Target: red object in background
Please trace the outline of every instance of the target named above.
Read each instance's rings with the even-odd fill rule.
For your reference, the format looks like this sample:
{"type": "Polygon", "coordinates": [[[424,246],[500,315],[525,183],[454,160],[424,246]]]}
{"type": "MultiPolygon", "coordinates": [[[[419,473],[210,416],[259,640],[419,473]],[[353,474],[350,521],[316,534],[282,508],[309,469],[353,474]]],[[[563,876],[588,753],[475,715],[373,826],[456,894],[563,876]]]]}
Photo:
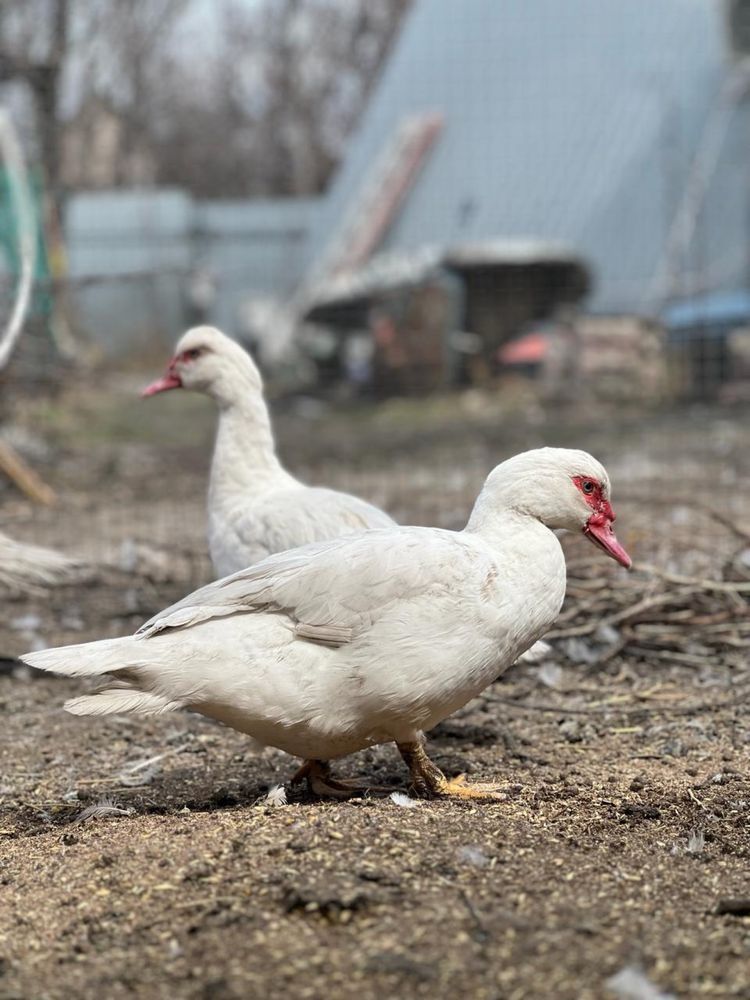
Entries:
{"type": "Polygon", "coordinates": [[[507,365],[521,365],[538,364],[543,361],[547,351],[548,345],[546,336],[541,333],[531,333],[512,341],[499,348],[497,356],[500,362],[507,365]]]}

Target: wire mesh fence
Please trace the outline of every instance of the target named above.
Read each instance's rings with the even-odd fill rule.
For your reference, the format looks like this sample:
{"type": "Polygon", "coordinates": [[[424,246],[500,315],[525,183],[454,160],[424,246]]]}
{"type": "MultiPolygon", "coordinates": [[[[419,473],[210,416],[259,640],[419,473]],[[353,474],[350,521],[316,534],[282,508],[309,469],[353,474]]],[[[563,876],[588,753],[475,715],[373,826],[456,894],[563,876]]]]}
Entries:
{"type": "MultiPolygon", "coordinates": [[[[0,104],[8,96],[28,140],[36,258],[20,339],[3,369],[2,333],[20,309],[27,259],[9,157],[0,162],[0,666],[0,838],[3,842],[2,996],[85,995],[261,996],[293,991],[297,972],[309,996],[422,994],[445,996],[747,995],[747,898],[747,868],[750,515],[750,37],[747,0],[229,0],[5,1],[0,2],[0,104]],[[164,372],[182,331],[211,322],[250,350],[263,372],[279,460],[302,482],[352,493],[389,512],[398,523],[461,529],[490,469],[513,454],[546,445],[590,450],[610,473],[618,537],[635,561],[629,574],[575,531],[563,535],[568,591],[541,658],[514,665],[497,660],[503,677],[428,733],[440,770],[501,779],[503,803],[418,803],[401,795],[322,807],[280,803],[293,766],[280,751],[249,752],[247,738],[191,712],[82,720],[59,710],[86,690],[86,678],[41,678],[18,663],[24,652],[132,634],[145,620],[214,576],[205,529],[217,406],[186,389],[142,400],[139,391],[164,372]],[[16,585],[7,537],[54,550],[28,586],[16,585]]],[[[480,600],[467,590],[468,626],[452,593],[440,620],[401,592],[389,608],[399,639],[372,685],[362,657],[290,643],[335,668],[310,730],[350,728],[359,704],[376,735],[405,701],[410,718],[431,719],[429,677],[453,697],[489,651],[470,648],[480,600]],[[466,642],[451,667],[450,643],[465,627],[466,642]]],[[[163,637],[176,651],[163,677],[202,676],[202,655],[243,712],[229,673],[245,660],[251,681],[271,678],[269,733],[305,729],[305,705],[276,685],[287,642],[253,663],[257,632],[231,652],[248,616],[228,627],[163,637]]],[[[407,781],[387,747],[336,765],[379,786],[407,781]]],[[[546,581],[521,556],[519,589],[534,603],[546,581]]],[[[356,567],[342,565],[335,589],[356,592],[356,567]]],[[[145,672],[137,663],[117,672],[108,692],[145,672]]],[[[233,460],[247,459],[256,436],[250,422],[233,460]]],[[[212,699],[212,675],[185,696],[212,699]]],[[[530,634],[498,613],[498,632],[530,634]]]]}
{"type": "MultiPolygon", "coordinates": [[[[177,409],[165,440],[137,413],[136,382],[123,389],[124,374],[160,366],[183,328],[198,322],[213,322],[254,351],[279,402],[281,454],[302,478],[366,496],[404,521],[460,527],[488,469],[512,450],[547,443],[583,446],[603,455],[628,503],[673,503],[670,540],[689,523],[706,551],[723,535],[716,520],[683,512],[708,503],[740,519],[747,496],[743,402],[750,396],[750,298],[745,289],[748,269],[745,69],[720,5],[644,4],[626,14],[621,5],[578,2],[564,19],[545,4],[474,2],[470,15],[446,3],[415,3],[327,192],[283,199],[224,198],[173,186],[68,192],[60,241],[45,222],[43,185],[33,174],[40,251],[24,332],[1,384],[0,413],[5,439],[59,488],[60,512],[28,514],[11,486],[2,486],[2,522],[53,544],[70,543],[99,561],[128,563],[133,546],[192,553],[179,571],[186,585],[206,577],[204,493],[211,429],[205,415],[193,423],[202,447],[190,449],[179,435],[185,412],[177,409]],[[184,464],[177,480],[161,475],[159,490],[131,465],[184,464]]],[[[6,210],[0,226],[5,253],[0,285],[0,314],[10,315],[18,294],[19,219],[6,210]]]]}

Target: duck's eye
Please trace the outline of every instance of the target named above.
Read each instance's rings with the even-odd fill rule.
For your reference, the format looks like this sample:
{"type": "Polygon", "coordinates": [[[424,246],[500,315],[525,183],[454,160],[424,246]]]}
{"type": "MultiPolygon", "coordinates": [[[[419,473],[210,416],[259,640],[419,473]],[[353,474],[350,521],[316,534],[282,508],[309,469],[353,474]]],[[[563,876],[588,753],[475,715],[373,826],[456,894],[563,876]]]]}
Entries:
{"type": "Polygon", "coordinates": [[[593,494],[595,487],[595,483],[590,480],[584,480],[581,485],[583,492],[587,495],[593,494]]]}
{"type": "Polygon", "coordinates": [[[202,352],[200,348],[195,348],[197,349],[192,349],[185,352],[185,358],[188,360],[194,360],[201,356],[202,352]]]}

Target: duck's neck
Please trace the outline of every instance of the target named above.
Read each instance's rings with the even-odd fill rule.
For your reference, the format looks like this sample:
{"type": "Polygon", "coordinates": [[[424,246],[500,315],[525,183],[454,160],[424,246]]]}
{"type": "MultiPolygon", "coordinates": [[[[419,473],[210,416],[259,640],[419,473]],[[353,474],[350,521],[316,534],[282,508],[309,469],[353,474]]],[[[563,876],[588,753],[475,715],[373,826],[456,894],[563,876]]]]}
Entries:
{"type": "Polygon", "coordinates": [[[238,497],[247,498],[259,495],[291,479],[283,469],[277,457],[268,411],[261,394],[252,387],[239,388],[231,397],[217,397],[219,416],[210,476],[209,501],[211,505],[220,506],[236,504],[238,497]]]}
{"type": "Polygon", "coordinates": [[[506,547],[509,539],[517,537],[536,538],[542,540],[548,536],[556,541],[554,534],[541,521],[527,513],[519,510],[512,504],[505,505],[498,502],[498,496],[492,497],[484,490],[478,497],[470,516],[465,530],[479,536],[492,547],[506,547]]]}
{"type": "Polygon", "coordinates": [[[541,579],[543,588],[555,607],[553,618],[558,612],[564,596],[566,575],[565,558],[559,540],[552,530],[535,517],[510,509],[502,511],[490,510],[483,505],[473,510],[464,532],[480,537],[483,544],[500,556],[508,580],[517,578],[519,585],[528,586],[532,580],[541,579]]]}

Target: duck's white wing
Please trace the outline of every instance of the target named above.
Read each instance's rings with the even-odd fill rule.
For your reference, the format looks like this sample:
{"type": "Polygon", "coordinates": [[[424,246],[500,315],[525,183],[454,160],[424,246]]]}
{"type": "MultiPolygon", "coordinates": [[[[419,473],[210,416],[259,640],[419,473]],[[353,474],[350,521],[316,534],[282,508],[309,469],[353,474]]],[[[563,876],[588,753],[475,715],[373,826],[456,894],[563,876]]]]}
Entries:
{"type": "Polygon", "coordinates": [[[372,529],[395,527],[395,523],[386,513],[358,498],[329,489],[303,487],[272,492],[236,521],[235,531],[242,540],[252,544],[262,543],[269,555],[316,542],[321,542],[372,529]]]}
{"type": "Polygon", "coordinates": [[[325,539],[321,535],[316,540],[326,540],[330,537],[341,537],[344,532],[360,532],[365,530],[395,527],[396,523],[390,516],[372,504],[356,496],[335,490],[319,487],[303,487],[304,495],[299,505],[305,517],[315,526],[317,531],[325,534],[325,539]]]}
{"type": "Polygon", "coordinates": [[[383,511],[357,497],[333,490],[298,485],[272,491],[250,505],[241,505],[230,513],[219,517],[210,529],[210,543],[212,559],[217,573],[227,575],[256,563],[274,554],[316,542],[322,542],[371,529],[395,527],[395,522],[383,511]]]}
{"type": "Polygon", "coordinates": [[[385,605],[398,600],[406,600],[429,589],[450,594],[474,575],[479,582],[490,572],[490,559],[465,537],[449,531],[415,527],[371,531],[325,543],[319,543],[275,555],[247,569],[205,586],[151,619],[137,633],[145,637],[169,629],[187,627],[212,618],[265,609],[287,613],[298,637],[335,645],[345,644],[369,626],[385,605]]]}

